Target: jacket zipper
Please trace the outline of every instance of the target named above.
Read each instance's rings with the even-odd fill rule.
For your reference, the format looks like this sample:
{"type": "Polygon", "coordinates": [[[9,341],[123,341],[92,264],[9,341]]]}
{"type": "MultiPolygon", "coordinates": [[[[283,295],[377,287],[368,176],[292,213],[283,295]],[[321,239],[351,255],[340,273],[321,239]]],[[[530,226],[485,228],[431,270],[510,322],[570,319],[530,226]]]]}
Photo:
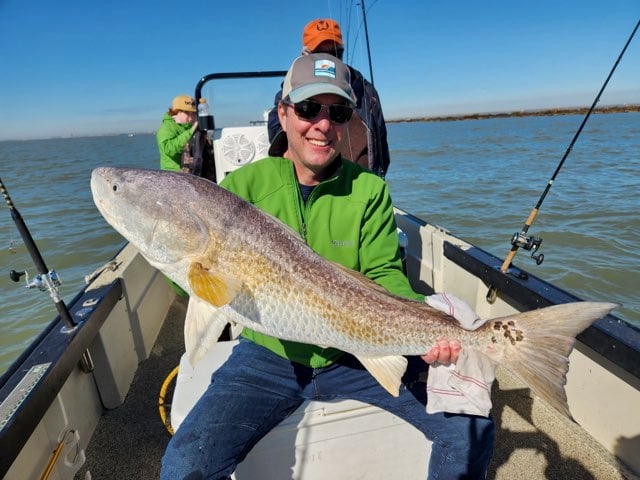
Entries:
{"type": "MultiPolygon", "coordinates": [[[[319,187],[323,184],[331,181],[335,181],[336,177],[332,177],[332,178],[325,180],[316,186],[311,193],[306,202],[303,201],[301,192],[296,179],[295,181],[297,197],[296,203],[298,210],[300,222],[300,233],[304,241],[308,244],[307,237],[307,228],[306,221],[307,213],[313,202],[313,200],[319,187]]],[[[295,173],[293,178],[295,179],[295,173]]]]}
{"type": "Polygon", "coordinates": [[[305,219],[306,204],[303,202],[301,193],[299,187],[296,182],[294,192],[295,190],[295,196],[294,201],[298,213],[299,221],[299,232],[304,242],[308,244],[307,239],[307,227],[305,219]]]}
{"type": "Polygon", "coordinates": [[[306,202],[303,202],[301,194],[299,191],[299,205],[301,205],[301,218],[302,220],[301,225],[302,235],[304,240],[308,245],[307,238],[307,225],[305,220],[308,216],[308,213],[314,201],[317,191],[326,180],[316,186],[308,197],[306,202]]]}

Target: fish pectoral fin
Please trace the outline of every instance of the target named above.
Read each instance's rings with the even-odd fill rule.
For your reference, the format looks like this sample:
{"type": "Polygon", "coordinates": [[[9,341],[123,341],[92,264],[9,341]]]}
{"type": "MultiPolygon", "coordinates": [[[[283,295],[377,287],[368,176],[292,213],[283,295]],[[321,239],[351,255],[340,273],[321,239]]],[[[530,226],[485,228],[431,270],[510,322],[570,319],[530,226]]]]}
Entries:
{"type": "Polygon", "coordinates": [[[195,295],[217,307],[230,303],[242,287],[242,283],[236,278],[225,274],[217,274],[213,271],[204,267],[200,262],[194,262],[189,266],[188,277],[189,283],[195,295]]]}
{"type": "Polygon", "coordinates": [[[356,356],[358,359],[367,370],[389,393],[395,397],[399,396],[399,388],[408,363],[407,359],[403,356],[395,355],[396,356],[370,357],[356,356]]]}
{"type": "Polygon", "coordinates": [[[184,325],[185,349],[192,367],[211,350],[218,340],[228,322],[226,315],[221,310],[192,295],[189,299],[184,325]]]}

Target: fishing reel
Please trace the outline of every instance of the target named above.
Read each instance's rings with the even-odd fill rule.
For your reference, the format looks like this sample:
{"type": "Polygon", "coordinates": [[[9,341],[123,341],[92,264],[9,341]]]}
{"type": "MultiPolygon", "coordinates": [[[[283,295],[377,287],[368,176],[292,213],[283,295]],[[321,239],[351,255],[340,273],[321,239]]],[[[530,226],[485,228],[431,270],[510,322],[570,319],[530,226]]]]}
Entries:
{"type": "Polygon", "coordinates": [[[535,252],[539,249],[542,242],[542,238],[530,236],[527,236],[524,232],[520,232],[514,234],[511,240],[511,244],[516,247],[523,248],[524,250],[531,251],[531,257],[539,266],[544,260],[544,254],[540,253],[536,254],[535,252]]]}
{"type": "Polygon", "coordinates": [[[38,274],[30,281],[28,273],[25,271],[18,272],[12,269],[8,276],[15,282],[19,282],[22,276],[26,276],[25,280],[26,282],[26,288],[30,289],[37,288],[41,291],[51,291],[61,285],[60,279],[55,270],[51,270],[46,274],[38,274]]]}

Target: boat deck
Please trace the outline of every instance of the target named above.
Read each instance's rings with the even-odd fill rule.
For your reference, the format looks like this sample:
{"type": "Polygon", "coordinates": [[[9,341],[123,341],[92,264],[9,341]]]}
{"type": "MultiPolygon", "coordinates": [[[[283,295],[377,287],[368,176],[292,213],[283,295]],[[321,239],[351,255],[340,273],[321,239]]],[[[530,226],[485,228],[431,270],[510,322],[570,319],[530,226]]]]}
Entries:
{"type": "MultiPolygon", "coordinates": [[[[487,478],[496,480],[535,479],[613,480],[638,478],[622,466],[598,443],[576,425],[545,405],[533,400],[526,389],[506,371],[499,369],[493,392],[494,407],[492,412],[497,428],[496,448],[487,478]]],[[[149,358],[141,364],[124,404],[120,407],[106,412],[100,421],[86,453],[86,463],[75,476],[76,480],[120,478],[154,479],[159,476],[161,458],[170,437],[160,418],[157,405],[160,388],[164,380],[179,362],[184,349],[183,343],[175,340],[183,338],[183,322],[186,311],[186,300],[177,298],[169,310],[166,320],[149,358]]]]}
{"type": "Polygon", "coordinates": [[[183,328],[187,304],[186,300],[176,297],[168,312],[164,323],[148,359],[141,363],[123,405],[118,408],[106,411],[100,420],[86,452],[87,461],[75,476],[75,480],[104,479],[150,479],[159,478],[161,458],[170,439],[170,434],[162,423],[159,415],[158,404],[159,393],[164,380],[179,363],[181,355],[184,353],[183,328]]]}

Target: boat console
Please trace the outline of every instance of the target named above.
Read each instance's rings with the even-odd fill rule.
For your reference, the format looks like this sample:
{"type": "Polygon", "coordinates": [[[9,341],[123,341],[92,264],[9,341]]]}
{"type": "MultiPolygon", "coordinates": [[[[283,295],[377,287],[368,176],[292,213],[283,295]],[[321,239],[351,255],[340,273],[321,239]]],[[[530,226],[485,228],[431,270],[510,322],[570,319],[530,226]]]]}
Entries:
{"type": "Polygon", "coordinates": [[[266,125],[252,125],[254,126],[234,127],[229,127],[218,129],[213,132],[213,147],[215,162],[216,178],[217,184],[230,172],[242,166],[251,162],[268,156],[268,151],[269,145],[268,134],[266,125]]]}

